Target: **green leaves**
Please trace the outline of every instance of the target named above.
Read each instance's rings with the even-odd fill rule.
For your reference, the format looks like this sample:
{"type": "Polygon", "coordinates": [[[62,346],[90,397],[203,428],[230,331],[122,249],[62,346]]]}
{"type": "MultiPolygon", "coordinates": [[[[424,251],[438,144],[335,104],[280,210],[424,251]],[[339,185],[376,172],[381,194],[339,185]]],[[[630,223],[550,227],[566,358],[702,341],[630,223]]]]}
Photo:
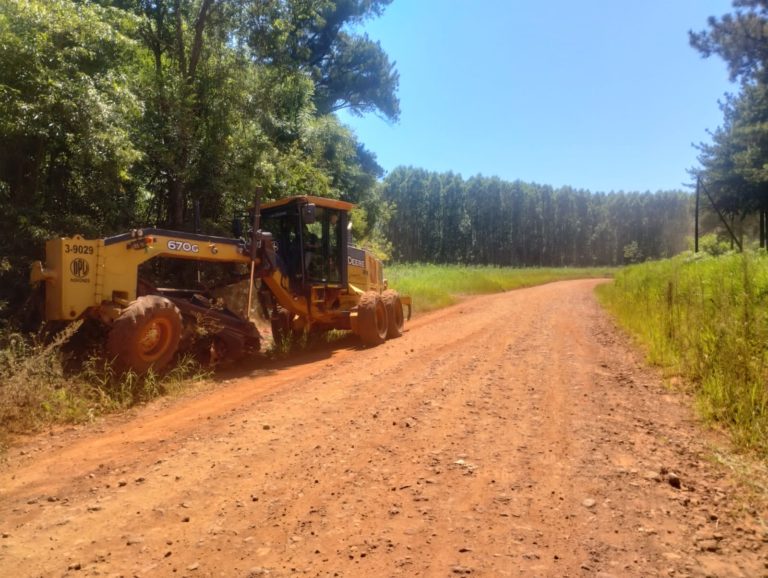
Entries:
{"type": "Polygon", "coordinates": [[[768,72],[768,32],[766,28],[768,17],[768,7],[763,0],[735,0],[734,5],[735,11],[720,18],[712,17],[708,19],[709,30],[696,33],[691,31],[689,37],[691,45],[706,57],[715,54],[723,58],[728,66],[731,80],[740,80],[744,82],[766,82],[768,72]]]}
{"type": "MultiPolygon", "coordinates": [[[[328,58],[346,36],[341,29],[379,13],[389,0],[240,0],[231,2],[196,0],[127,3],[115,0],[114,4],[133,10],[143,20],[138,36],[147,54],[139,77],[145,110],[138,136],[145,154],[138,168],[141,180],[151,184],[153,197],[146,209],[154,219],[177,229],[190,220],[191,199],[200,200],[207,217],[216,220],[250,203],[255,185],[262,186],[270,197],[309,193],[362,200],[375,184],[380,168],[349,131],[328,115],[347,94],[355,110],[385,110],[388,115],[396,114],[396,83],[388,82],[389,97],[384,98],[381,86],[373,91],[375,70],[366,70],[368,87],[356,87],[335,68],[348,65],[328,58]],[[324,85],[323,78],[333,72],[337,78],[324,85]],[[329,87],[337,92],[330,98],[329,87]]],[[[360,61],[382,56],[378,46],[360,61]]],[[[390,65],[382,82],[397,76],[390,65]]]]}
{"type": "Polygon", "coordinates": [[[350,27],[357,25],[369,18],[380,15],[391,0],[267,0],[260,2],[246,2],[244,25],[248,33],[248,43],[257,61],[277,68],[299,71],[311,78],[315,86],[315,104],[319,114],[327,114],[345,108],[356,114],[375,112],[395,121],[400,113],[397,92],[399,77],[394,65],[378,43],[370,40],[367,36],[349,32],[350,27]]]}
{"type": "Polygon", "coordinates": [[[129,219],[133,208],[131,170],[142,154],[133,139],[133,128],[140,117],[141,103],[131,84],[128,64],[136,57],[137,44],[125,35],[133,30],[137,21],[125,13],[88,4],[82,6],[68,0],[0,0],[0,194],[4,209],[0,215],[0,260],[9,265],[0,270],[0,299],[16,305],[26,293],[26,274],[30,259],[40,257],[45,239],[64,234],[105,234],[129,219]]]}
{"type": "Polygon", "coordinates": [[[395,120],[400,116],[399,102],[396,96],[399,83],[399,75],[378,42],[371,41],[366,35],[356,36],[340,33],[335,44],[327,58],[327,65],[316,71],[317,91],[316,103],[320,111],[331,112],[347,108],[353,113],[361,116],[365,113],[376,112],[388,119],[395,120]]]}

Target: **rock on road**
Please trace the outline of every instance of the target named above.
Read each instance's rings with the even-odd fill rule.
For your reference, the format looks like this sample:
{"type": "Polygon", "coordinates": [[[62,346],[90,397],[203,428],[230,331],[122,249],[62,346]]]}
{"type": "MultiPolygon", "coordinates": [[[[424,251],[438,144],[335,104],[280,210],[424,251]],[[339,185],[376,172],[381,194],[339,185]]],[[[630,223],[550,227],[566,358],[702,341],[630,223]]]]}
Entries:
{"type": "Polygon", "coordinates": [[[366,350],[345,342],[214,385],[206,391],[155,404],[93,425],[37,437],[10,449],[0,472],[0,573],[4,576],[327,576],[331,577],[392,576],[768,576],[768,539],[758,511],[739,511],[736,484],[707,458],[706,438],[683,397],[665,390],[657,375],[643,366],[597,303],[593,291],[599,280],[557,283],[472,299],[414,320],[403,337],[366,350]]]}

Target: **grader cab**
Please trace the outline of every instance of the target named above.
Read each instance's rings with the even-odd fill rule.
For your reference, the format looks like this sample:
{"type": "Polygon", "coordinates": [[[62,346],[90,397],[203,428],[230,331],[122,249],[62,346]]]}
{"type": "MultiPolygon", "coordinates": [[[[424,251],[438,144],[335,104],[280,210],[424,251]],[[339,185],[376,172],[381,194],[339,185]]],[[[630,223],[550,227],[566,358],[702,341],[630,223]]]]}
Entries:
{"type": "Polygon", "coordinates": [[[381,262],[370,253],[349,245],[349,221],[350,203],[301,195],[254,207],[250,233],[243,238],[220,237],[149,228],[93,241],[79,236],[49,240],[46,244],[46,263],[34,262],[30,281],[45,284],[45,321],[70,321],[90,317],[108,326],[107,351],[120,368],[143,372],[164,367],[185,344],[185,337],[202,324],[211,331],[217,356],[239,357],[260,348],[260,335],[251,317],[254,294],[271,323],[276,340],[298,332],[348,328],[370,346],[402,334],[405,306],[411,315],[411,299],[387,288],[381,262]],[[247,305],[240,312],[223,305],[200,288],[159,288],[139,277],[140,265],[156,258],[188,260],[238,265],[249,282],[247,305]]]}

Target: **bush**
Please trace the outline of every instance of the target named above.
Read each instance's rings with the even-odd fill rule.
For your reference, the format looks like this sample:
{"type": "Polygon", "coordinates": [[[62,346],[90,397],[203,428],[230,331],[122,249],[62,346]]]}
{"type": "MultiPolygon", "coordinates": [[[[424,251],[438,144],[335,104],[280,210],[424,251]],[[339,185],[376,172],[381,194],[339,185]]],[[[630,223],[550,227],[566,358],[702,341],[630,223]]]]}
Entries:
{"type": "Polygon", "coordinates": [[[729,242],[721,238],[715,234],[708,234],[703,236],[699,240],[699,246],[703,252],[711,256],[721,256],[731,251],[731,246],[729,242]]]}

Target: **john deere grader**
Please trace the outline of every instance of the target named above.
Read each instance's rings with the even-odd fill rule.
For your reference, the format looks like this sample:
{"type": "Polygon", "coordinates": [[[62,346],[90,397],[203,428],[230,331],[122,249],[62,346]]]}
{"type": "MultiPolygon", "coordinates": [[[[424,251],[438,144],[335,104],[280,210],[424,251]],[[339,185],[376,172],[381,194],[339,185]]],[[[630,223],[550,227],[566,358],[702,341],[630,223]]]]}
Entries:
{"type": "Polygon", "coordinates": [[[346,202],[302,195],[256,206],[250,211],[250,231],[243,237],[228,238],[151,228],[139,229],[107,238],[91,240],[78,236],[49,240],[45,246],[46,261],[32,264],[31,282],[44,283],[45,321],[72,321],[89,317],[108,326],[106,349],[119,368],[141,372],[166,366],[201,324],[212,334],[212,349],[217,357],[239,357],[260,348],[260,335],[250,316],[255,298],[270,321],[277,340],[292,333],[313,330],[346,329],[356,333],[366,345],[376,345],[403,334],[404,306],[411,315],[411,299],[387,288],[381,262],[370,253],[350,245],[349,214],[354,205],[346,202]],[[157,257],[239,265],[249,283],[246,304],[241,312],[232,310],[209,292],[194,288],[159,288],[139,276],[139,266],[157,257]]]}

